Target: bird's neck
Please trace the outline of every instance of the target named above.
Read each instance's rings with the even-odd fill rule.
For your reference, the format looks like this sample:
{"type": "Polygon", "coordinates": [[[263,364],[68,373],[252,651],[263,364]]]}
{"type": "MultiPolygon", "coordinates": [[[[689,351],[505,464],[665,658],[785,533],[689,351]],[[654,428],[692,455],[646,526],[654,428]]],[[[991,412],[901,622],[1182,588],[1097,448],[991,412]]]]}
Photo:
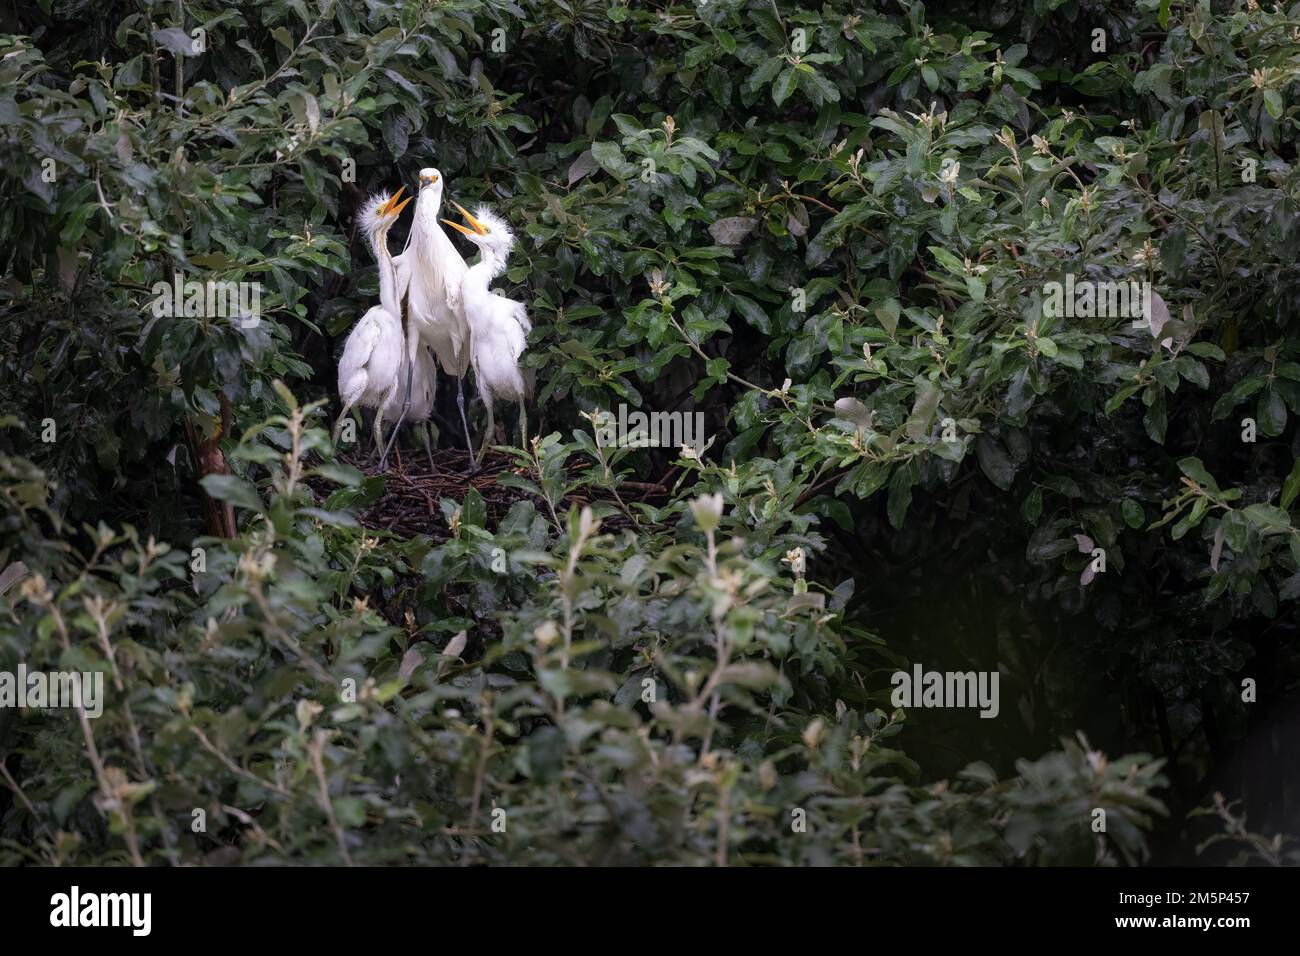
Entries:
{"type": "Polygon", "coordinates": [[[400,316],[397,294],[397,281],[396,268],[387,246],[386,233],[381,233],[376,237],[374,250],[378,266],[380,298],[381,306],[392,315],[400,316]]]}
{"type": "Polygon", "coordinates": [[[433,212],[417,215],[413,224],[411,244],[426,276],[434,286],[443,279],[443,262],[447,255],[447,247],[451,244],[437,224],[435,207],[431,204],[427,207],[433,212]]]}
{"type": "Polygon", "coordinates": [[[482,247],[480,258],[469,270],[467,274],[467,284],[471,284],[476,291],[486,291],[492,282],[506,270],[506,258],[499,250],[489,247],[482,247]]]}

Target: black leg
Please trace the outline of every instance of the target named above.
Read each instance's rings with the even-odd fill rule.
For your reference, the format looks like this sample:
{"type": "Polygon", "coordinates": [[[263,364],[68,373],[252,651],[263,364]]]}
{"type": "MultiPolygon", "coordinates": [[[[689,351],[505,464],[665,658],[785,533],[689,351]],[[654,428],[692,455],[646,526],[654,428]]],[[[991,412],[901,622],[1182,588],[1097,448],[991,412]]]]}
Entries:
{"type": "Polygon", "coordinates": [[[424,444],[429,465],[431,477],[437,474],[437,467],[433,455],[432,421],[430,421],[417,425],[424,444]]]}
{"type": "Polygon", "coordinates": [[[478,468],[468,426],[465,409],[465,402],[463,390],[463,376],[458,379],[457,403],[464,430],[467,450],[469,458],[469,470],[471,474],[476,473],[478,468]]]}
{"type": "Polygon", "coordinates": [[[407,367],[407,377],[404,404],[398,419],[393,429],[392,434],[379,462],[379,472],[387,471],[387,462],[389,454],[397,438],[402,424],[408,412],[412,402],[413,370],[414,363],[408,356],[407,367]]]}

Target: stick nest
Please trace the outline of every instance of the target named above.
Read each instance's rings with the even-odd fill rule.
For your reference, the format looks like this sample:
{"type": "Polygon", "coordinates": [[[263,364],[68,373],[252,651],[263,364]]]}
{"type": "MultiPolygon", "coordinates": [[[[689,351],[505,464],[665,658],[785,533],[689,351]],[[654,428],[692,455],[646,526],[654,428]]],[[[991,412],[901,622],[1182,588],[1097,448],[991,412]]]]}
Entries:
{"type": "MultiPolygon", "coordinates": [[[[517,501],[530,500],[541,514],[549,512],[545,500],[523,489],[501,484],[502,477],[513,474],[532,478],[507,455],[490,449],[475,474],[469,472],[469,453],[459,449],[444,449],[433,453],[437,472],[431,474],[426,454],[408,449],[403,457],[390,460],[388,471],[380,474],[374,455],[339,455],[339,462],[353,466],[367,476],[385,478],[384,494],[359,512],[358,523],[370,530],[388,532],[405,538],[425,535],[440,543],[451,534],[439,503],[444,497],[461,503],[470,490],[475,489],[485,502],[489,530],[494,529],[517,501]]],[[[562,520],[571,505],[581,506],[604,500],[618,507],[620,501],[630,508],[636,501],[659,506],[667,501],[670,492],[662,483],[624,482],[618,486],[617,496],[600,487],[586,486],[566,497],[555,507],[562,520]]],[[[612,532],[631,525],[630,519],[622,513],[604,518],[601,529],[612,532]]],[[[587,466],[570,466],[570,483],[578,479],[587,466]]],[[[329,494],[332,489],[323,485],[316,490],[329,494]]]]}

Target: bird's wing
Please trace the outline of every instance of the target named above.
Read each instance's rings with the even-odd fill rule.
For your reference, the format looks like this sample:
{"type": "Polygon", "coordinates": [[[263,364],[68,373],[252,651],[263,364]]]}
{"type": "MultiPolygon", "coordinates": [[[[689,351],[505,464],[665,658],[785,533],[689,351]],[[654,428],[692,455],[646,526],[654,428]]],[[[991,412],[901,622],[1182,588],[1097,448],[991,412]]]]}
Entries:
{"type": "Polygon", "coordinates": [[[446,301],[454,314],[463,315],[463,309],[461,289],[468,266],[462,255],[440,227],[435,227],[431,235],[433,251],[444,286],[446,301]]]}
{"type": "Polygon", "coordinates": [[[526,335],[531,331],[532,325],[528,315],[526,307],[521,303],[515,300],[506,300],[510,302],[513,317],[526,335]]]}
{"type": "Polygon", "coordinates": [[[338,367],[338,384],[340,395],[347,401],[357,401],[368,388],[368,367],[373,353],[381,338],[382,328],[375,313],[383,311],[378,307],[373,307],[356,324],[346,340],[338,367]]]}
{"type": "Polygon", "coordinates": [[[344,351],[345,355],[352,355],[359,365],[364,365],[368,362],[381,335],[380,319],[383,318],[384,310],[378,306],[370,308],[356,325],[346,341],[344,351]]]}
{"type": "Polygon", "coordinates": [[[471,349],[475,373],[480,393],[486,403],[498,398],[520,402],[526,394],[526,385],[519,364],[519,358],[526,345],[527,316],[520,304],[498,294],[488,298],[481,314],[477,315],[471,349]]]}

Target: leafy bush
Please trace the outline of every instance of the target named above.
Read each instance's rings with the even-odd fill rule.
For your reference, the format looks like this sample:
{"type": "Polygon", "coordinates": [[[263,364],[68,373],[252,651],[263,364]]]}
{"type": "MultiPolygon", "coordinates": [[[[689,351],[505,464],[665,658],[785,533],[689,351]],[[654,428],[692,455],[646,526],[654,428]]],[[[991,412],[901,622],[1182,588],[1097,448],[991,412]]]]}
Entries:
{"type": "Polygon", "coordinates": [[[1293,31],[1300,14],[1247,4],[1043,2],[871,11],[833,0],[811,9],[757,0],[661,5],[596,2],[290,2],[248,6],[122,4],[87,31],[75,2],[21,11],[21,35],[0,37],[4,262],[0,569],[11,568],[0,632],[5,668],[105,670],[110,693],[102,719],[0,711],[0,854],[7,862],[415,862],[819,864],[1136,863],[1149,858],[1153,825],[1165,855],[1190,849],[1182,824],[1225,752],[1294,682],[1300,533],[1294,521],[1300,362],[1289,339],[1297,246],[1293,31]],[[428,534],[409,538],[364,528],[357,516],[395,488],[336,455],[324,427],[337,347],[378,286],[350,221],[360,199],[437,165],[456,201],[494,204],[523,237],[502,285],[530,305],[540,438],[512,454],[514,505],[497,521],[474,488],[438,501],[428,534]],[[997,720],[893,706],[890,675],[912,665],[1000,672],[1005,702],[997,720]],[[703,453],[599,447],[591,419],[616,406],[702,413],[713,444],[703,453]],[[152,315],[153,287],[178,272],[200,280],[264,282],[260,323],[152,315]],[[1157,321],[1049,315],[1043,290],[1068,272],[1086,281],[1150,281],[1157,321]],[[235,509],[235,537],[205,517],[216,501],[235,509]],[[632,481],[666,493],[633,501],[632,481]]]}

